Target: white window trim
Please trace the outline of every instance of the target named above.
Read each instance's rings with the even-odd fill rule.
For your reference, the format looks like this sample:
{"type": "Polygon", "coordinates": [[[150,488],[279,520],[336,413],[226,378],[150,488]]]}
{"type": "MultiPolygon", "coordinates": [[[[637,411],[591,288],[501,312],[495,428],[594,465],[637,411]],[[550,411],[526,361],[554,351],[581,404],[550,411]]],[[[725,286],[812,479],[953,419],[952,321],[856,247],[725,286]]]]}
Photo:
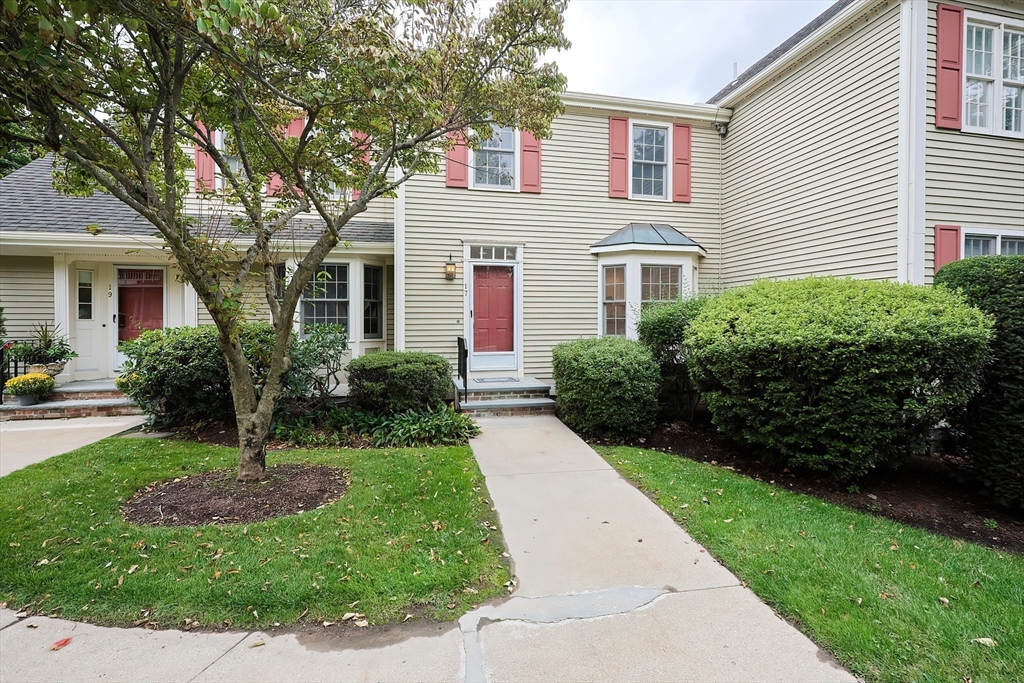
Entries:
{"type": "Polygon", "coordinates": [[[643,279],[643,268],[673,268],[677,270],[679,274],[679,298],[685,298],[690,294],[686,289],[686,275],[683,269],[685,264],[679,263],[649,262],[643,261],[640,264],[640,276],[641,294],[639,299],[641,306],[645,303],[655,303],[669,301],[675,301],[661,299],[645,302],[642,295],[643,279]]]}
{"type": "Polygon", "coordinates": [[[629,121],[627,142],[628,148],[628,161],[627,178],[628,198],[632,200],[660,202],[673,202],[672,189],[674,160],[673,153],[673,126],[671,122],[640,119],[631,119],[629,121]],[[633,195],[633,180],[632,167],[634,162],[633,155],[633,130],[635,125],[646,127],[663,128],[666,132],[666,162],[665,197],[658,197],[643,195],[633,195]]]}
{"type": "Polygon", "coordinates": [[[629,337],[629,298],[628,294],[629,286],[629,269],[626,261],[619,262],[599,263],[599,336],[618,336],[629,337]],[[607,335],[606,303],[623,303],[626,307],[625,328],[623,335],[607,335]],[[608,268],[616,268],[620,266],[623,270],[624,298],[621,302],[616,301],[610,302],[606,301],[606,286],[605,275],[608,268]]]}
{"type": "Polygon", "coordinates": [[[514,335],[515,353],[515,367],[502,370],[504,372],[514,372],[518,376],[524,376],[524,283],[523,266],[525,259],[525,243],[512,241],[491,240],[487,241],[471,240],[463,238],[463,262],[462,267],[464,292],[463,323],[463,335],[466,340],[469,353],[468,371],[471,376],[478,373],[491,371],[487,369],[473,369],[473,319],[471,315],[471,265],[501,265],[513,267],[515,288],[514,298],[516,330],[514,335]],[[471,258],[471,249],[476,246],[499,246],[516,248],[516,260],[484,260],[471,258]]]}
{"type": "Polygon", "coordinates": [[[1024,32],[1024,22],[1008,17],[966,10],[962,39],[962,103],[962,132],[980,134],[1018,139],[1024,137],[1024,124],[1020,133],[1002,130],[1002,57],[1002,32],[1005,27],[1024,32]],[[993,65],[992,94],[989,117],[990,127],[975,127],[968,125],[967,92],[968,71],[967,66],[967,29],[971,23],[989,26],[996,29],[993,38],[993,65]]]}
{"type": "MultiPolygon", "coordinates": [[[[358,319],[359,328],[358,335],[354,334],[353,320],[354,316],[355,300],[353,296],[353,280],[357,280],[359,286],[362,287],[361,266],[361,261],[323,261],[314,272],[313,277],[322,266],[346,266],[346,280],[348,296],[345,300],[330,300],[334,301],[343,301],[348,304],[346,331],[350,345],[363,341],[362,324],[362,309],[360,308],[358,319]],[[360,273],[358,278],[354,278],[354,267],[360,267],[360,273]]],[[[305,286],[300,297],[296,309],[296,317],[298,321],[298,329],[300,336],[305,337],[304,328],[306,324],[304,309],[305,295],[304,297],[305,286]]],[[[364,303],[361,291],[358,300],[360,306],[364,303]]],[[[286,264],[286,273],[288,268],[290,264],[286,264]]]]}
{"type": "Polygon", "coordinates": [[[488,184],[478,184],[475,182],[476,160],[475,155],[478,150],[472,149],[468,150],[472,158],[469,167],[469,181],[468,188],[472,190],[477,190],[510,193],[520,193],[521,165],[521,143],[520,130],[517,128],[513,128],[513,171],[514,175],[512,187],[506,187],[488,184]]]}
{"type": "Polygon", "coordinates": [[[961,226],[960,235],[960,255],[965,254],[966,239],[970,236],[996,237],[996,241],[994,255],[1001,255],[1001,242],[1003,237],[1009,237],[1017,239],[1024,239],[1024,229],[996,228],[989,228],[966,226],[961,226]]]}

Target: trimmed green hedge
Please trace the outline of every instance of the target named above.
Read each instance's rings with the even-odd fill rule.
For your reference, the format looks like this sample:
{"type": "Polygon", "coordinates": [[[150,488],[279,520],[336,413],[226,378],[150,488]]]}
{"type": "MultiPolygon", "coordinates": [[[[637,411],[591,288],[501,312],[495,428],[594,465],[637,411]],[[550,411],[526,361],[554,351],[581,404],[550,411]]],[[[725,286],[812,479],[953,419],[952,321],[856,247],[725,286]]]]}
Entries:
{"type": "Polygon", "coordinates": [[[710,298],[706,296],[695,296],[668,303],[653,304],[643,309],[637,326],[638,340],[651,350],[654,360],[659,364],[662,380],[659,398],[663,417],[672,420],[680,418],[691,420],[700,398],[700,394],[692,382],[686,360],[688,350],[684,343],[685,332],[691,322],[700,312],[710,298]]]}
{"type": "Polygon", "coordinates": [[[977,391],[991,333],[991,323],[983,313],[948,291],[929,287],[846,279],[812,277],[786,281],[759,281],[750,286],[731,290],[712,299],[689,327],[686,337],[691,372],[717,427],[734,438],[763,448],[767,461],[829,472],[842,479],[859,478],[880,465],[898,465],[907,455],[925,452],[929,430],[955,406],[962,405],[977,391]]]}
{"type": "Polygon", "coordinates": [[[1024,256],[986,256],[953,262],[940,269],[934,278],[936,284],[959,292],[971,303],[995,318],[994,336],[990,345],[994,359],[985,368],[980,392],[971,399],[964,410],[957,413],[950,422],[961,435],[984,488],[993,499],[1006,506],[1024,506],[1024,256]]]}
{"type": "Polygon", "coordinates": [[[409,411],[421,411],[443,405],[453,393],[452,368],[443,356],[422,352],[385,351],[365,355],[352,360],[347,367],[350,399],[355,409],[387,415],[409,411]]]}
{"type": "Polygon", "coordinates": [[[637,342],[620,337],[604,337],[566,342],[555,345],[552,355],[558,414],[567,426],[578,432],[591,435],[627,436],[645,436],[655,425],[658,410],[659,371],[649,349],[637,342]]]}

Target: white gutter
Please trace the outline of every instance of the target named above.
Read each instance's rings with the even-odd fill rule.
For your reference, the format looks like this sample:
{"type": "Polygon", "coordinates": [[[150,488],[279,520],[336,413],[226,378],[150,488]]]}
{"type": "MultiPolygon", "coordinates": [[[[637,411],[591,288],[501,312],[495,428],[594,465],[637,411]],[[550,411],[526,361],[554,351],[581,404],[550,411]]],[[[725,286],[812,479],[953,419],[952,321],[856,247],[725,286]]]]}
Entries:
{"type": "Polygon", "coordinates": [[[562,102],[567,108],[599,110],[611,112],[624,112],[641,115],[713,122],[724,122],[729,120],[731,112],[718,106],[704,104],[690,105],[586,93],[567,92],[562,95],[562,102]]]}
{"type": "Polygon", "coordinates": [[[716,104],[721,107],[732,107],[762,85],[790,67],[821,41],[866,10],[869,6],[880,4],[878,0],[857,0],[829,20],[778,59],[725,97],[716,104]]]}
{"type": "Polygon", "coordinates": [[[631,243],[596,246],[590,246],[590,253],[595,254],[639,251],[669,253],[696,253],[706,257],[707,253],[705,249],[698,245],[679,245],[657,244],[631,243]]]}

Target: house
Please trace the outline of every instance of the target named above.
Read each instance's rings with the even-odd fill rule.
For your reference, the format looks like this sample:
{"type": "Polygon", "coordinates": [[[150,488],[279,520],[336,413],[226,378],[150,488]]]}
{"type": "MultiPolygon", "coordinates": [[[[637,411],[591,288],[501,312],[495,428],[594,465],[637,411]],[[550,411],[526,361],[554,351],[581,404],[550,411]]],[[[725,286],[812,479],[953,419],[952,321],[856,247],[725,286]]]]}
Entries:
{"type": "MultiPolygon", "coordinates": [[[[501,130],[477,152],[459,144],[449,152],[441,174],[415,176],[391,199],[381,199],[346,228],[351,247],[336,249],[322,267],[336,285],[313,292],[300,304],[299,322],[341,322],[349,328],[354,356],[383,349],[425,350],[456,359],[460,338],[466,340],[468,373],[472,379],[551,378],[550,349],[559,341],[603,334],[633,334],[637,312],[644,303],[740,285],[759,277],[795,277],[813,273],[928,283],[936,267],[965,255],[1024,252],[1024,2],[995,0],[953,6],[918,0],[841,0],[703,104],[677,104],[569,92],[548,140],[517,131],[501,130]]],[[[191,287],[181,281],[151,228],[112,197],[69,198],[51,189],[49,161],[39,160],[0,180],[0,303],[6,310],[10,337],[24,337],[35,321],[54,320],[68,333],[79,356],[66,370],[69,380],[115,376],[120,362],[115,345],[143,328],[201,324],[210,320],[191,287]]],[[[217,183],[204,159],[197,158],[195,182],[217,183]]],[[[315,224],[297,221],[289,237],[297,245],[315,224]]],[[[196,194],[189,207],[196,212],[217,210],[196,194]]]]}

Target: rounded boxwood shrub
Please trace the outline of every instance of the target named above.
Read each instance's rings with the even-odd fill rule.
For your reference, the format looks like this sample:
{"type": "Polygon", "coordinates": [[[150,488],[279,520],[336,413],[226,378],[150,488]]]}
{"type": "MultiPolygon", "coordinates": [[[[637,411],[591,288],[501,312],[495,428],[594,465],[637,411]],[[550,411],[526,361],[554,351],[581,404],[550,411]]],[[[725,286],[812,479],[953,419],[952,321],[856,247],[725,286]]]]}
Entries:
{"type": "Polygon", "coordinates": [[[987,492],[999,503],[1009,506],[1024,506],[1024,256],[987,256],[953,262],[940,269],[934,278],[936,284],[959,292],[971,303],[995,318],[994,336],[990,344],[993,359],[984,369],[981,390],[968,403],[964,410],[956,412],[951,419],[952,427],[963,437],[964,445],[987,492]]]}
{"type": "Polygon", "coordinates": [[[443,405],[453,392],[452,370],[448,361],[442,356],[423,352],[386,351],[364,355],[352,360],[347,367],[350,400],[355,409],[388,415],[412,410],[419,411],[443,405]]]}
{"type": "Polygon", "coordinates": [[[966,402],[977,390],[991,332],[991,323],[983,313],[949,291],[929,287],[847,279],[813,277],[786,281],[759,281],[750,286],[731,290],[710,300],[686,331],[690,370],[717,427],[735,439],[762,447],[767,461],[827,471],[842,479],[859,478],[881,464],[897,466],[907,455],[925,452],[929,430],[952,408],[966,402]]]}
{"type": "MultiPolygon", "coordinates": [[[[122,343],[118,348],[127,356],[121,374],[115,381],[117,387],[132,399],[162,426],[187,425],[213,420],[234,420],[234,408],[226,362],[217,342],[218,329],[210,324],[198,327],[167,328],[160,330],[145,331],[136,339],[122,343]]],[[[242,341],[256,383],[261,384],[267,373],[274,342],[273,326],[265,323],[249,323],[242,327],[242,341]]]]}
{"type": "Polygon", "coordinates": [[[564,342],[556,345],[552,351],[557,413],[567,426],[580,433],[601,436],[644,436],[650,432],[656,422],[660,381],[659,370],[647,346],[621,337],[603,337],[564,342]]]}
{"type": "Polygon", "coordinates": [[[642,310],[637,326],[638,340],[650,349],[655,362],[659,364],[661,375],[660,403],[662,415],[669,419],[683,418],[691,421],[700,398],[699,394],[691,379],[686,360],[688,350],[684,343],[685,332],[689,324],[699,313],[710,298],[706,296],[695,296],[673,302],[652,304],[642,310]]]}

